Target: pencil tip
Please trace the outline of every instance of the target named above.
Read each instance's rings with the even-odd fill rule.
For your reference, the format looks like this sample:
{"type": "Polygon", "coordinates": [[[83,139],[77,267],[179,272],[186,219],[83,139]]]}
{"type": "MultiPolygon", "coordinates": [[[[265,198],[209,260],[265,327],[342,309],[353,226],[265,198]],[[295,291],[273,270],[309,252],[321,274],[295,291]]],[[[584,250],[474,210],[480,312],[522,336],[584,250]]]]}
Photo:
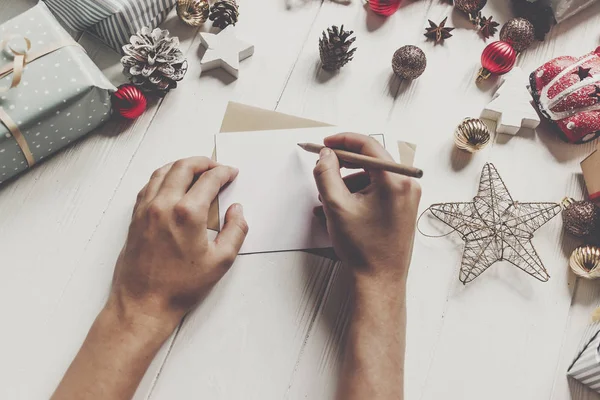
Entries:
{"type": "Polygon", "coordinates": [[[305,148],[305,143],[297,143],[298,146],[303,149],[305,148]]]}

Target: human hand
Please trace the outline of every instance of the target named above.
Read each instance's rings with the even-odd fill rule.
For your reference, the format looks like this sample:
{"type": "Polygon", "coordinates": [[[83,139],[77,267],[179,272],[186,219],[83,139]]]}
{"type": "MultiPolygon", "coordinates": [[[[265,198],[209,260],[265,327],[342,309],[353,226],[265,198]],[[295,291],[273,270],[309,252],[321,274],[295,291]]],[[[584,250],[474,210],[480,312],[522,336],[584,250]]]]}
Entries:
{"type": "Polygon", "coordinates": [[[214,241],[209,240],[207,234],[207,219],[210,205],[222,187],[233,181],[238,175],[237,169],[221,165],[205,157],[192,157],[165,166],[154,172],[147,185],[140,191],[134,210],[128,237],[116,265],[111,292],[107,306],[116,307],[120,314],[150,329],[157,327],[171,333],[186,313],[219,281],[232,265],[249,230],[240,204],[233,204],[226,213],[224,227],[214,241]]]}
{"type": "Polygon", "coordinates": [[[371,170],[359,172],[342,179],[339,160],[329,148],[342,149],[386,160],[393,160],[389,153],[373,138],[353,133],[343,133],[326,138],[324,144],[328,147],[321,152],[319,161],[313,170],[323,206],[315,209],[315,214],[325,219],[327,228],[337,255],[358,277],[373,277],[380,282],[405,282],[411,257],[421,190],[419,184],[413,179],[381,170],[371,170]]]}

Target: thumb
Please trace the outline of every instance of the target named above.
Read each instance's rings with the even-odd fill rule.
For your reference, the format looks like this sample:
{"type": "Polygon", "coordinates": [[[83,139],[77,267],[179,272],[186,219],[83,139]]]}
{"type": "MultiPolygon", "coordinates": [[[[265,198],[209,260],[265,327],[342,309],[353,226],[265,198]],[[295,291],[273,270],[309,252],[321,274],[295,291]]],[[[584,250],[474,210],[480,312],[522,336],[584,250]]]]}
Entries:
{"type": "Polygon", "coordinates": [[[314,176],[322,201],[324,205],[340,204],[350,193],[343,180],[340,171],[340,167],[338,158],[332,150],[328,148],[323,148],[320,153],[320,158],[314,169],[314,176]]]}
{"type": "Polygon", "coordinates": [[[233,263],[239,252],[248,233],[249,228],[243,214],[243,209],[241,204],[233,204],[226,212],[223,228],[216,238],[215,241],[218,251],[229,264],[233,263]]]}

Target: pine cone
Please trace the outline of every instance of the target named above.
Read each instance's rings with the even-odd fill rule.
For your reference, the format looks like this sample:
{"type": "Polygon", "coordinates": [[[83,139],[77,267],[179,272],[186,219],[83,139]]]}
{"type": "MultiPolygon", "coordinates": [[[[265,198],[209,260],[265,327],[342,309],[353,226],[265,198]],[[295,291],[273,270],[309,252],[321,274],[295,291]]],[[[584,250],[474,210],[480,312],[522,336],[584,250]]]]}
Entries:
{"type": "Polygon", "coordinates": [[[143,91],[156,94],[162,97],[170,90],[177,87],[177,82],[183,79],[187,71],[188,65],[183,53],[178,48],[180,40],[176,37],[170,37],[168,31],[157,28],[152,31],[147,27],[143,27],[137,34],[132,36],[129,44],[122,47],[125,55],[120,61],[124,67],[124,73],[131,81],[135,85],[143,91]]]}
{"type": "Polygon", "coordinates": [[[328,71],[338,70],[353,59],[356,48],[349,49],[356,38],[354,37],[350,38],[354,31],[344,31],[342,24],[341,28],[334,26],[327,29],[327,33],[324,31],[319,41],[320,55],[322,62],[322,68],[328,71]]]}
{"type": "Polygon", "coordinates": [[[535,29],[535,36],[537,40],[543,41],[555,22],[554,14],[551,7],[541,0],[532,1],[524,0],[512,0],[512,6],[515,16],[524,18],[531,22],[535,29]]]}
{"type": "Polygon", "coordinates": [[[213,21],[213,26],[218,28],[223,29],[229,25],[234,25],[237,23],[239,15],[238,7],[235,0],[219,0],[211,7],[209,17],[210,20],[213,21]]]}

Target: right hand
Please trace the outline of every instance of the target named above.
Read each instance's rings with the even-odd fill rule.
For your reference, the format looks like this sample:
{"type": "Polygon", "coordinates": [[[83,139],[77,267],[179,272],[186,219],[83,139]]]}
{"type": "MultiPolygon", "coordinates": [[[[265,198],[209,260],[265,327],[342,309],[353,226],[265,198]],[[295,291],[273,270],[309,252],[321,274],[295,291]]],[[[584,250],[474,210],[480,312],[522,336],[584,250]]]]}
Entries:
{"type": "Polygon", "coordinates": [[[411,258],[416,224],[416,220],[421,193],[420,185],[411,178],[380,170],[367,170],[342,178],[338,158],[329,148],[346,150],[386,160],[393,160],[389,153],[373,138],[355,133],[343,133],[326,138],[323,143],[328,147],[321,151],[319,160],[314,170],[314,174],[320,195],[322,206],[315,209],[315,215],[325,218],[328,232],[332,241],[336,254],[346,266],[354,272],[355,277],[375,277],[376,281],[394,283],[401,282],[405,283],[411,258]]]}

